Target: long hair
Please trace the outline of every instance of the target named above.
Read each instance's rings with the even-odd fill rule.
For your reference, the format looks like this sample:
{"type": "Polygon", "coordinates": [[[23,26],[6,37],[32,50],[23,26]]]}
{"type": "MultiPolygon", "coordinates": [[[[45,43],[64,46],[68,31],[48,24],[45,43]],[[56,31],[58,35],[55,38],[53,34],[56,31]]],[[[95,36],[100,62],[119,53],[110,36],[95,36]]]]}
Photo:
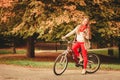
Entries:
{"type": "Polygon", "coordinates": [[[83,21],[86,19],[87,19],[87,23],[86,24],[82,24],[79,26],[78,27],[77,32],[76,30],[77,34],[81,31],[83,31],[87,28],[89,27],[89,18],[84,18],[83,21]]]}

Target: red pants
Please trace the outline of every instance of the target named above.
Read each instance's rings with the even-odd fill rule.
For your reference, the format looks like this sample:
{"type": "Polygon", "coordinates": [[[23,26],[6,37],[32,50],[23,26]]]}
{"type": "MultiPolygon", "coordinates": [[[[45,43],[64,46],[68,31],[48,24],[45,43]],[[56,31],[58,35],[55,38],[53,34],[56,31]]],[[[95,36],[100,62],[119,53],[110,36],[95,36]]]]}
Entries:
{"type": "Polygon", "coordinates": [[[78,62],[77,58],[78,58],[80,54],[79,51],[79,47],[81,49],[82,55],[84,62],[83,67],[84,65],[84,69],[86,69],[87,65],[87,60],[88,62],[87,55],[87,50],[85,49],[84,42],[75,42],[72,47],[73,53],[74,51],[75,61],[78,62]]]}

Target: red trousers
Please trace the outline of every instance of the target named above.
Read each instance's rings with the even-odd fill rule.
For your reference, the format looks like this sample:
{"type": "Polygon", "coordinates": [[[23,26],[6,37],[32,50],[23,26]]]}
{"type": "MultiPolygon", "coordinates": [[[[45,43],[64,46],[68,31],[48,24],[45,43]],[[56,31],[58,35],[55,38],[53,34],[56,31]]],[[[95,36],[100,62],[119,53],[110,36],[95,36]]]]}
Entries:
{"type": "Polygon", "coordinates": [[[74,53],[74,58],[76,63],[78,63],[77,57],[78,58],[80,56],[79,49],[81,50],[83,59],[84,60],[83,65],[84,69],[86,69],[88,60],[87,55],[87,50],[85,49],[84,42],[75,42],[72,47],[72,49],[74,53]]]}

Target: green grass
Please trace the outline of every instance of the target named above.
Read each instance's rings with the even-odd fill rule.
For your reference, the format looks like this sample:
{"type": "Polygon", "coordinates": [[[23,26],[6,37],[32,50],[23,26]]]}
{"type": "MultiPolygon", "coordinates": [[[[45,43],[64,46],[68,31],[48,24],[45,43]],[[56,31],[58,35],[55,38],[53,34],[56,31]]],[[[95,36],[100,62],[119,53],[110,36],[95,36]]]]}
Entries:
{"type": "MultiPolygon", "coordinates": [[[[31,59],[18,60],[12,59],[0,59],[0,64],[9,64],[21,66],[27,67],[25,66],[29,67],[38,68],[51,68],[52,70],[54,63],[55,62],[51,62],[47,61],[49,62],[41,61],[34,61],[31,59]]],[[[100,69],[101,70],[120,70],[120,64],[101,64],[100,69]]],[[[72,62],[69,62],[68,67],[68,69],[78,69],[74,66],[76,65],[72,62]]]]}
{"type": "Polygon", "coordinates": [[[42,62],[37,61],[33,61],[28,59],[29,60],[22,60],[8,59],[0,59],[0,64],[9,64],[21,66],[26,66],[36,68],[51,68],[53,66],[53,62],[48,62],[40,61],[42,62]]]}
{"type": "MultiPolygon", "coordinates": [[[[11,49],[0,49],[0,54],[8,54],[13,53],[13,50],[11,49]]],[[[26,50],[24,49],[16,49],[16,53],[18,54],[22,54],[26,53],[26,50]]]]}
{"type": "Polygon", "coordinates": [[[99,67],[103,70],[120,70],[120,64],[101,64],[101,67],[99,67]]]}
{"type": "MultiPolygon", "coordinates": [[[[7,57],[3,58],[0,58],[0,64],[9,64],[21,66],[25,66],[39,68],[53,68],[54,62],[47,61],[49,62],[41,61],[35,61],[34,59],[28,58],[22,59],[12,58],[7,57]]],[[[116,63],[112,64],[107,63],[101,64],[101,65],[100,69],[103,70],[120,70],[120,66],[119,61],[117,65],[116,63]]],[[[107,49],[97,49],[99,50],[95,49],[97,50],[89,51],[97,54],[100,54],[108,56],[108,52],[107,49]]],[[[10,49],[0,49],[0,54],[5,54],[12,53],[12,50],[10,49]]],[[[26,50],[24,49],[17,49],[17,54],[25,54],[26,52],[26,50]]],[[[69,69],[76,69],[75,64],[70,62],[68,66],[69,69]]],[[[114,55],[115,56],[119,57],[118,56],[118,50],[117,49],[113,49],[114,55]]]]}
{"type": "MultiPolygon", "coordinates": [[[[88,52],[102,55],[109,56],[111,55],[108,55],[108,48],[104,48],[102,49],[92,49],[88,50],[88,52]]],[[[0,54],[8,54],[13,53],[12,48],[10,49],[0,49],[0,54]]],[[[118,58],[119,54],[118,55],[119,51],[118,53],[118,48],[112,48],[113,52],[113,56],[111,57],[115,57],[118,58]]],[[[26,53],[26,50],[24,49],[16,49],[16,53],[18,54],[22,54],[26,53]]]]}
{"type": "MultiPolygon", "coordinates": [[[[104,48],[102,49],[93,49],[88,51],[88,52],[98,54],[107,56],[111,56],[108,54],[108,48],[104,48]]],[[[119,55],[118,48],[110,48],[113,50],[113,54],[112,57],[118,58],[119,55]]]]}
{"type": "Polygon", "coordinates": [[[0,52],[0,54],[5,54],[12,53],[12,51],[8,49],[1,49],[0,52]]]}

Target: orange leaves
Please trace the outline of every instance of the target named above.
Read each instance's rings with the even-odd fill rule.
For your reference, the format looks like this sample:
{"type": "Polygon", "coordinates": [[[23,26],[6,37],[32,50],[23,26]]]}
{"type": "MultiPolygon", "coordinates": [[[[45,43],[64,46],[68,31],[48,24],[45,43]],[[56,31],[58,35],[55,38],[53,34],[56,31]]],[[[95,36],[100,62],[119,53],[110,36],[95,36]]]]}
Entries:
{"type": "Polygon", "coordinates": [[[105,2],[109,2],[109,0],[93,0],[94,3],[100,4],[105,2]]]}
{"type": "Polygon", "coordinates": [[[15,13],[10,11],[13,9],[10,9],[14,7],[13,4],[13,3],[17,1],[18,0],[0,0],[0,9],[1,7],[0,12],[1,12],[0,15],[0,21],[5,23],[6,22],[10,20],[7,18],[12,17],[16,16],[15,15],[15,13]]]}
{"type": "Polygon", "coordinates": [[[7,20],[7,16],[3,16],[1,19],[1,22],[5,22],[3,23],[7,22],[8,18],[7,20]]]}
{"type": "Polygon", "coordinates": [[[1,22],[5,22],[4,23],[10,20],[7,18],[12,17],[16,16],[15,15],[15,13],[13,12],[5,11],[7,12],[3,12],[1,15],[1,20],[0,18],[1,22]]]}
{"type": "Polygon", "coordinates": [[[0,7],[6,8],[11,7],[12,7],[12,3],[17,1],[19,0],[0,0],[0,7]]]}
{"type": "Polygon", "coordinates": [[[69,10],[72,11],[70,10],[75,10],[76,8],[76,6],[75,5],[72,5],[68,6],[64,6],[64,8],[69,10]]]}

